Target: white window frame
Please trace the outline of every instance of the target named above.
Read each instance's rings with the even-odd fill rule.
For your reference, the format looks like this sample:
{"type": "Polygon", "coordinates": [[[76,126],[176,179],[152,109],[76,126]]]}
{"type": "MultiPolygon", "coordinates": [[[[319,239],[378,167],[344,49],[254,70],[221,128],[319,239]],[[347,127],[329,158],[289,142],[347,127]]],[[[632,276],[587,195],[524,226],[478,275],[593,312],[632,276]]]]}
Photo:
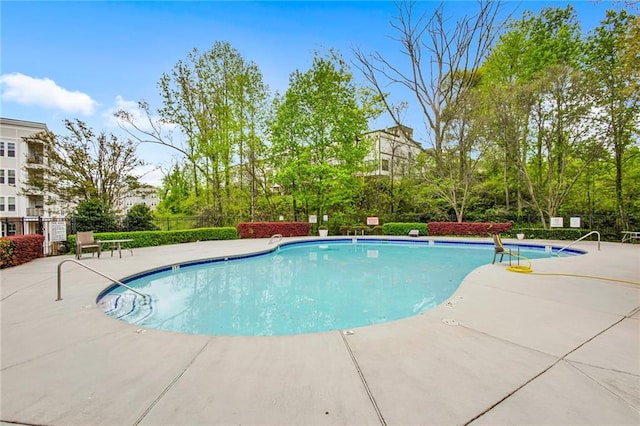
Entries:
{"type": "Polygon", "coordinates": [[[7,197],[7,211],[10,212],[15,212],[16,210],[16,197],[12,197],[11,196],[7,197]],[[13,200],[13,204],[12,202],[13,200]],[[12,208],[13,206],[13,210],[12,208]]]}
{"type": "Polygon", "coordinates": [[[5,210],[5,198],[4,196],[0,196],[0,212],[4,212],[5,210]]]}
{"type": "Polygon", "coordinates": [[[16,170],[14,169],[7,169],[7,184],[14,186],[17,184],[17,177],[16,170]]]}

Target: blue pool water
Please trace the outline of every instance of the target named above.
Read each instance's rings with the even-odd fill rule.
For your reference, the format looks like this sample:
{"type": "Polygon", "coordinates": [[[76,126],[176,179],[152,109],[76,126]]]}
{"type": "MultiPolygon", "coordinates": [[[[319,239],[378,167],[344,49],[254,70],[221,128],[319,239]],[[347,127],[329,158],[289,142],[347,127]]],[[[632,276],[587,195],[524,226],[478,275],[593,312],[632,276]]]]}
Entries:
{"type": "MultiPolygon", "coordinates": [[[[471,270],[491,262],[494,246],[485,244],[435,244],[404,242],[341,240],[337,241],[288,244],[270,253],[239,259],[193,262],[146,274],[138,278],[125,280],[126,284],[150,296],[150,302],[144,303],[142,297],[121,287],[113,287],[99,297],[99,305],[110,316],[146,327],[196,334],[237,335],[280,335],[346,329],[405,318],[434,307],[448,299],[471,270]]],[[[544,250],[523,247],[520,254],[530,259],[552,256],[544,250]]]]}

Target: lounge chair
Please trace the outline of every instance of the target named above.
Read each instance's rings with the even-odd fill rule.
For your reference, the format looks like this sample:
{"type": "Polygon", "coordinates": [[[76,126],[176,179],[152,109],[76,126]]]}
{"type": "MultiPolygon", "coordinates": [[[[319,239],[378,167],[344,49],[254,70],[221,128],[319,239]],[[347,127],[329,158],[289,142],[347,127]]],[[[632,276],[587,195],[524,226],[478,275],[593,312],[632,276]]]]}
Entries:
{"type": "Polygon", "coordinates": [[[87,231],[83,232],[77,232],[76,237],[76,258],[80,259],[84,251],[85,252],[92,252],[92,256],[96,251],[99,259],[101,252],[101,244],[99,240],[94,239],[93,232],[91,231],[87,231]]]}
{"type": "Polygon", "coordinates": [[[503,244],[499,235],[500,234],[493,234],[493,238],[495,246],[494,247],[494,254],[492,264],[495,263],[496,256],[500,253],[500,259],[499,261],[501,264],[503,257],[505,254],[510,256],[512,257],[517,255],[510,250],[505,248],[503,244]]]}

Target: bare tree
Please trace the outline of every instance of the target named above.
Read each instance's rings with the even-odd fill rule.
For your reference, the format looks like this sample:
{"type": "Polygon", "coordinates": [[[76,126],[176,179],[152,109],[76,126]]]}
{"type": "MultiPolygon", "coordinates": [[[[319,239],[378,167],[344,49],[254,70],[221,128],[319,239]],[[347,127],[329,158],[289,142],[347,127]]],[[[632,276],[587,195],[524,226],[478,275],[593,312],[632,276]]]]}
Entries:
{"type": "MultiPolygon", "coordinates": [[[[436,194],[444,195],[456,213],[457,221],[462,221],[462,217],[475,167],[466,167],[471,163],[477,163],[478,157],[468,161],[463,157],[479,152],[472,141],[468,140],[467,133],[453,128],[462,116],[468,116],[465,110],[471,92],[478,82],[478,69],[494,42],[497,32],[496,24],[500,3],[480,0],[477,15],[460,17],[455,23],[448,22],[442,2],[432,13],[417,14],[415,1],[398,3],[398,18],[390,24],[397,34],[396,39],[402,46],[402,52],[408,60],[405,64],[394,63],[377,52],[366,54],[359,50],[355,51],[359,69],[378,92],[388,113],[397,125],[401,125],[399,113],[404,110],[393,105],[386,89],[399,86],[407,90],[415,97],[432,139],[432,161],[425,179],[433,182],[436,194]],[[450,152],[458,152],[458,172],[451,171],[450,152]]],[[[462,129],[467,129],[470,124],[466,124],[462,129]]]]}
{"type": "Polygon", "coordinates": [[[391,105],[390,100],[385,88],[396,85],[403,86],[413,94],[433,136],[433,146],[438,164],[442,161],[442,148],[445,135],[451,123],[453,114],[446,114],[446,110],[455,111],[461,99],[474,85],[477,80],[477,71],[484,58],[493,44],[496,34],[496,17],[501,3],[480,0],[478,13],[473,16],[462,16],[454,25],[450,24],[445,14],[444,3],[440,4],[432,14],[426,13],[416,17],[415,2],[407,2],[397,3],[399,15],[391,24],[393,29],[399,34],[396,39],[402,46],[402,52],[408,60],[407,64],[394,64],[378,52],[367,54],[358,49],[355,52],[358,63],[357,67],[377,90],[383,100],[387,111],[397,125],[400,124],[398,109],[391,105]]]}

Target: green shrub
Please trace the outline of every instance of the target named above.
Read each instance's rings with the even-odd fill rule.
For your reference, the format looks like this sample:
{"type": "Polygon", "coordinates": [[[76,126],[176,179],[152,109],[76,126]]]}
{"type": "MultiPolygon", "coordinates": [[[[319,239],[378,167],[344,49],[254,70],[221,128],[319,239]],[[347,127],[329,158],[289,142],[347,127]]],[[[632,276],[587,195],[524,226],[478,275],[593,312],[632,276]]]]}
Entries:
{"type": "Polygon", "coordinates": [[[149,231],[158,229],[153,222],[154,218],[153,213],[149,207],[142,202],[131,207],[126,216],[126,228],[130,231],[149,231]]]}
{"type": "MultiPolygon", "coordinates": [[[[554,228],[550,229],[536,228],[512,228],[510,232],[502,235],[505,236],[516,238],[517,234],[522,233],[524,234],[525,238],[530,239],[559,240],[576,240],[587,234],[589,230],[573,228],[554,228]]],[[[597,235],[590,236],[590,238],[597,241],[597,235]]]]}
{"type": "MultiPolygon", "coordinates": [[[[94,237],[99,240],[126,239],[133,239],[127,246],[132,248],[157,246],[184,243],[202,241],[238,239],[238,235],[235,227],[222,227],[220,228],[208,228],[190,229],[171,231],[137,231],[125,232],[95,233],[94,237]]],[[[69,235],[67,240],[72,252],[75,252],[75,235],[69,235]]]]}
{"type": "Polygon", "coordinates": [[[92,199],[87,201],[81,201],[76,208],[75,215],[76,227],[78,231],[89,231],[100,232],[109,230],[118,229],[116,216],[110,206],[98,199],[92,199]]]}
{"type": "Polygon", "coordinates": [[[410,223],[390,222],[383,225],[383,229],[384,235],[388,235],[407,236],[411,230],[417,229],[422,237],[423,236],[428,235],[428,229],[426,223],[416,223],[418,222],[410,223]]]}

